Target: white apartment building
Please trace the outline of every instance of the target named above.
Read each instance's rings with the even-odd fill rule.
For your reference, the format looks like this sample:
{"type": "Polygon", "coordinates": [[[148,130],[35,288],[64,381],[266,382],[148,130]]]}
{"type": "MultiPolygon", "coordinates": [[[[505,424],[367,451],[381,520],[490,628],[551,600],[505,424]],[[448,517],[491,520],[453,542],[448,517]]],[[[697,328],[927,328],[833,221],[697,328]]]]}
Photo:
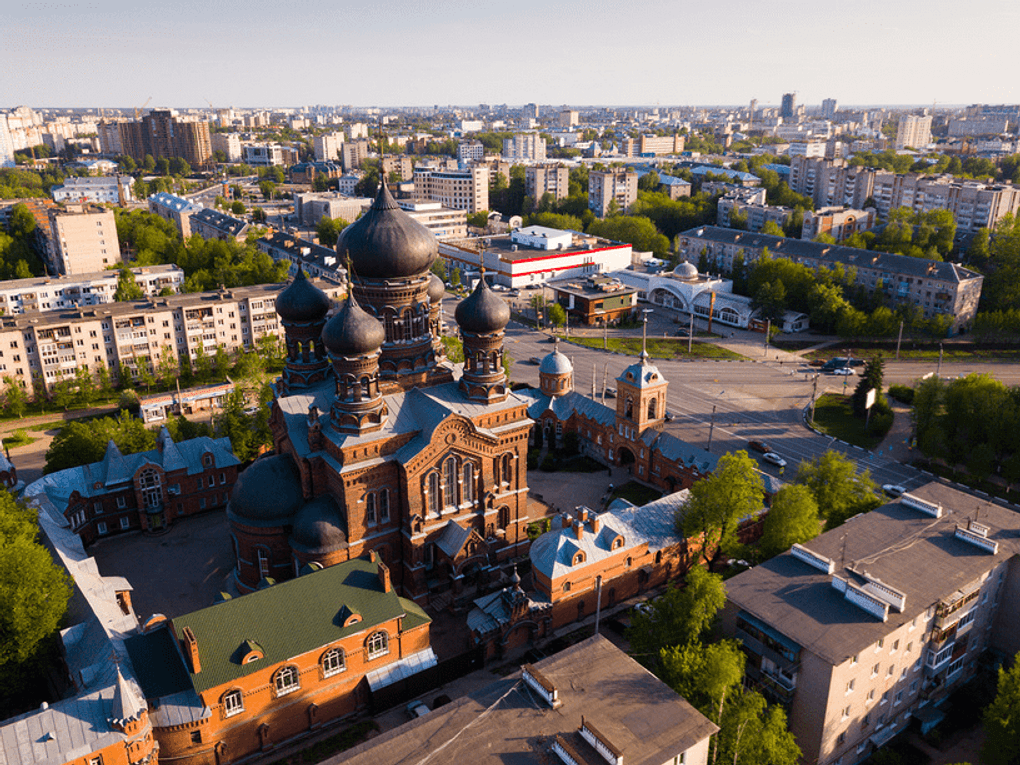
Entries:
{"type": "Polygon", "coordinates": [[[415,167],[413,175],[414,189],[416,198],[435,200],[450,208],[464,210],[473,213],[488,209],[489,169],[484,166],[474,166],[464,170],[438,170],[427,167],[415,167]]]}
{"type": "Polygon", "coordinates": [[[485,158],[486,148],[484,144],[479,141],[461,141],[458,145],[457,158],[459,163],[466,163],[474,161],[483,161],[485,158]]]}
{"type": "Polygon", "coordinates": [[[727,581],[728,604],[723,613],[723,632],[742,641],[747,656],[746,681],[788,709],[790,727],[802,752],[802,762],[814,765],[853,765],[863,760],[916,720],[924,733],[947,715],[938,705],[975,673],[980,656],[987,648],[1012,657],[1020,648],[1020,517],[1011,510],[932,482],[741,574],[727,581]]]}
{"type": "Polygon", "coordinates": [[[894,147],[898,150],[908,147],[917,148],[926,148],[932,141],[931,131],[932,117],[928,115],[905,115],[900,118],[897,128],[897,133],[894,147]]]}
{"type": "Polygon", "coordinates": [[[517,133],[512,138],[504,139],[502,156],[506,159],[517,162],[541,162],[546,160],[546,141],[537,133],[517,133]]]}
{"type": "Polygon", "coordinates": [[[569,168],[556,164],[538,164],[525,167],[525,194],[538,202],[547,193],[552,194],[555,199],[562,199],[569,196],[569,168]]]}
{"type": "Polygon", "coordinates": [[[746,230],[754,232],[761,231],[768,220],[783,228],[788,224],[794,212],[791,208],[773,205],[767,205],[746,200],[739,192],[742,190],[736,190],[725,195],[719,199],[717,207],[717,225],[725,227],[731,226],[731,216],[735,213],[746,218],[746,230]]]}
{"type": "Polygon", "coordinates": [[[323,217],[334,219],[342,219],[352,223],[372,204],[372,199],[347,196],[337,192],[307,192],[294,195],[295,209],[295,214],[302,226],[316,226],[323,217]]]}
{"type": "Polygon", "coordinates": [[[314,152],[316,161],[329,161],[339,159],[339,155],[341,147],[344,142],[344,133],[336,132],[323,134],[314,138],[314,152]]]}
{"type": "Polygon", "coordinates": [[[53,261],[50,265],[60,274],[84,274],[102,270],[121,262],[119,243],[113,211],[98,206],[81,204],[69,204],[64,208],[53,208],[48,211],[50,228],[49,237],[50,243],[49,252],[53,261]]]}
{"type": "Polygon", "coordinates": [[[258,143],[244,145],[243,150],[244,162],[253,166],[287,166],[297,163],[297,152],[292,148],[276,144],[258,143]]]}
{"type": "Polygon", "coordinates": [[[467,210],[449,208],[434,200],[408,199],[398,199],[397,204],[412,218],[426,227],[439,239],[446,239],[463,238],[467,236],[467,210]]]}
{"type": "Polygon", "coordinates": [[[348,142],[359,139],[368,139],[369,135],[367,123],[353,123],[344,128],[348,142]]]}
{"type": "Polygon", "coordinates": [[[11,133],[8,123],[8,118],[6,114],[0,113],[0,167],[13,167],[15,164],[13,139],[11,133]]]}
{"type": "Polygon", "coordinates": [[[64,181],[62,185],[51,188],[51,196],[56,203],[72,202],[81,203],[94,203],[117,204],[135,201],[133,191],[133,179],[129,176],[91,177],[69,176],[64,181]]]}
{"type": "Polygon", "coordinates": [[[605,217],[608,212],[614,199],[621,213],[626,211],[637,199],[637,187],[638,175],[633,169],[612,169],[614,170],[598,171],[593,170],[589,172],[588,206],[598,217],[605,217]]]}
{"type": "Polygon", "coordinates": [[[822,141],[812,141],[808,142],[794,142],[790,143],[787,151],[788,156],[793,157],[797,156],[812,157],[824,157],[826,153],[826,142],[822,141]]]}
{"type": "MultiPolygon", "coordinates": [[[[35,311],[55,311],[114,302],[119,276],[119,270],[105,270],[97,272],[57,277],[34,277],[0,282],[0,314],[10,316],[35,311]]],[[[130,269],[137,283],[147,297],[157,297],[163,290],[170,289],[175,293],[179,292],[184,281],[184,271],[175,265],[164,265],[135,267],[130,269]]]]}
{"type": "Polygon", "coordinates": [[[228,162],[236,163],[241,161],[243,154],[240,136],[235,133],[223,133],[217,132],[211,134],[211,148],[213,152],[218,151],[222,151],[226,157],[228,162]]]}

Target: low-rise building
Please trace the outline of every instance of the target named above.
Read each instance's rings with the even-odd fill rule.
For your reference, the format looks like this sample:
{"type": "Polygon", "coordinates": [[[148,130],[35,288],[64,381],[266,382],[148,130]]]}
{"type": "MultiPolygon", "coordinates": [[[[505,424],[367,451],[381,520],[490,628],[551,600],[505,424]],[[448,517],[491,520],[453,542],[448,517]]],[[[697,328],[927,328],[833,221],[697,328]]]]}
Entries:
{"type": "Polygon", "coordinates": [[[192,233],[201,236],[206,239],[234,240],[240,242],[245,240],[251,227],[247,221],[226,214],[210,208],[203,208],[192,213],[189,220],[192,233]]]}
{"type": "Polygon", "coordinates": [[[611,763],[634,765],[662,765],[668,763],[707,765],[710,737],[719,729],[681,697],[603,637],[596,635],[536,664],[524,664],[520,672],[443,706],[423,717],[325,761],[324,765],[373,765],[380,762],[400,762],[426,759],[492,765],[514,762],[611,763]]]}
{"type": "Polygon", "coordinates": [[[338,163],[331,161],[315,161],[313,162],[302,162],[291,166],[289,170],[291,182],[298,184],[312,184],[316,178],[321,177],[328,179],[339,179],[343,174],[342,168],[338,163]]]}
{"type": "Polygon", "coordinates": [[[330,286],[324,284],[318,285],[332,298],[337,298],[341,292],[336,287],[345,284],[347,279],[346,272],[335,250],[283,232],[273,232],[257,240],[256,245],[260,250],[267,253],[276,261],[287,260],[290,264],[290,273],[295,276],[299,268],[312,277],[325,280],[330,286]]]}
{"type": "Polygon", "coordinates": [[[294,194],[295,214],[302,226],[316,226],[323,217],[334,219],[342,219],[353,223],[371,204],[372,200],[368,198],[352,197],[340,192],[308,192],[294,194]]]}
{"type": "Polygon", "coordinates": [[[94,177],[69,176],[64,181],[62,185],[51,188],[51,196],[56,203],[74,202],[81,203],[90,203],[123,204],[134,201],[133,180],[130,176],[94,177]]]}
{"type": "MultiPolygon", "coordinates": [[[[11,316],[33,311],[57,311],[114,302],[120,272],[108,270],[91,273],[58,277],[33,277],[0,282],[0,314],[11,316]]],[[[129,269],[146,297],[153,298],[158,296],[165,290],[179,292],[184,280],[184,271],[172,263],[164,265],[136,267],[129,269]]]]}
{"type": "Polygon", "coordinates": [[[744,229],[753,232],[761,231],[769,220],[782,228],[788,225],[795,212],[789,207],[760,203],[753,200],[764,196],[764,189],[749,189],[737,188],[726,193],[717,202],[717,225],[724,227],[732,226],[735,218],[740,215],[744,220],[744,229]]]}
{"type": "Polygon", "coordinates": [[[214,413],[222,410],[226,398],[236,389],[234,383],[228,380],[227,382],[201,386],[164,393],[140,396],[139,407],[141,419],[147,424],[162,422],[177,416],[185,416],[202,413],[214,413]]]}
{"type": "Polygon", "coordinates": [[[939,704],[975,672],[981,654],[989,649],[1012,657],[1020,648],[1020,634],[1015,627],[1020,613],[1020,517],[1015,512],[937,483],[929,483],[893,501],[727,581],[728,603],[723,615],[724,632],[741,640],[748,656],[746,680],[788,708],[790,728],[802,750],[802,762],[830,765],[860,762],[915,720],[925,732],[947,714],[939,704]]]}
{"type": "Polygon", "coordinates": [[[568,317],[573,323],[591,326],[601,326],[607,324],[614,324],[621,320],[633,317],[637,303],[637,289],[626,285],[618,279],[600,273],[584,277],[560,279],[548,282],[547,286],[553,290],[553,300],[564,308],[568,317]]]}
{"type": "Polygon", "coordinates": [[[624,138],[620,145],[620,153],[625,157],[674,155],[681,154],[685,149],[685,136],[678,134],[667,136],[644,135],[634,138],[624,138]]]}
{"type": "Polygon", "coordinates": [[[179,230],[183,239],[187,240],[191,236],[192,232],[190,219],[193,214],[204,208],[201,204],[195,203],[181,197],[164,192],[159,192],[149,197],[148,202],[149,211],[173,223],[179,230]]]}
{"type": "Polygon", "coordinates": [[[874,226],[876,218],[876,212],[874,208],[869,208],[865,210],[858,210],[841,207],[826,207],[810,211],[805,211],[801,235],[801,239],[813,239],[824,233],[830,235],[838,242],[844,241],[851,236],[869,230],[874,226]]]}
{"type": "Polygon", "coordinates": [[[484,266],[493,283],[512,288],[520,288],[543,283],[551,279],[569,277],[579,278],[598,273],[626,268],[631,264],[633,249],[630,244],[615,242],[579,232],[564,231],[539,226],[517,229],[509,234],[454,240],[440,241],[439,252],[449,266],[472,271],[484,266]]]}
{"type": "Polygon", "coordinates": [[[114,213],[98,205],[78,204],[69,204],[62,208],[52,208],[48,211],[49,219],[48,229],[50,245],[48,249],[51,267],[59,274],[78,274],[95,272],[120,263],[121,255],[114,213]]]}
{"type": "Polygon", "coordinates": [[[243,145],[243,155],[245,163],[254,166],[289,166],[297,163],[298,159],[297,151],[293,148],[278,144],[260,143],[243,145]]]}
{"type": "Polygon", "coordinates": [[[673,201],[683,197],[690,197],[692,192],[692,184],[684,179],[665,174],[659,174],[659,190],[665,191],[673,201]]]}

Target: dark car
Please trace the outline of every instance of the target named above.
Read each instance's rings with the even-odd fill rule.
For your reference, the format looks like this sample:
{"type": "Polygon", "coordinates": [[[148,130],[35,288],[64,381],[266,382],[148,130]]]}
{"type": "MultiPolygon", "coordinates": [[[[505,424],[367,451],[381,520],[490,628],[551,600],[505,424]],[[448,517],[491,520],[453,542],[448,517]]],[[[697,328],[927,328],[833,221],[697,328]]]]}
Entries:
{"type": "Polygon", "coordinates": [[[748,442],[748,448],[759,453],[768,453],[773,451],[771,447],[766,442],[757,440],[752,440],[748,442]]]}
{"type": "Polygon", "coordinates": [[[674,336],[679,337],[690,337],[690,332],[688,328],[681,327],[675,331],[674,336]]]}

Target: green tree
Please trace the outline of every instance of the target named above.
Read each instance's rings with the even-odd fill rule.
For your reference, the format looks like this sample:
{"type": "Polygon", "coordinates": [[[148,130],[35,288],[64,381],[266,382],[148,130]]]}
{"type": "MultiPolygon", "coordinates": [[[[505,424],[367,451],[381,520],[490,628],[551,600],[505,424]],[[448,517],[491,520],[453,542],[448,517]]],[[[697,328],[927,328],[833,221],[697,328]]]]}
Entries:
{"type": "Polygon", "coordinates": [[[54,405],[61,408],[66,412],[70,406],[74,401],[74,385],[72,379],[60,379],[53,385],[50,398],[54,405]]]}
{"type": "Polygon", "coordinates": [[[836,527],[854,515],[872,510],[880,504],[875,483],[871,480],[870,471],[865,470],[859,476],[856,472],[856,463],[838,452],[828,450],[818,457],[800,464],[795,480],[810,490],[828,529],[836,527]]]}
{"type": "Polygon", "coordinates": [[[317,232],[320,244],[330,248],[335,247],[341,232],[349,225],[347,221],[339,218],[333,219],[327,216],[323,216],[317,225],[317,232]]]}
{"type": "Polygon", "coordinates": [[[794,543],[803,543],[817,536],[820,530],[819,510],[811,491],[804,485],[789,484],[780,489],[774,496],[764,523],[763,533],[758,545],[760,558],[770,558],[791,548],[794,543]]]}
{"type": "Polygon", "coordinates": [[[713,721],[719,720],[727,694],[740,685],[744,675],[746,659],[739,642],[732,640],[725,640],[710,644],[696,641],[661,649],[659,656],[659,676],[666,684],[713,721]]]}
{"type": "Polygon", "coordinates": [[[777,279],[774,283],[766,282],[758,288],[751,302],[752,309],[758,312],[761,319],[771,321],[773,325],[779,326],[787,309],[787,295],[786,288],[782,281],[777,279]]]}
{"type": "Polygon", "coordinates": [[[736,532],[739,520],[762,509],[764,501],[764,488],[755,463],[745,451],[723,454],[711,476],[695,483],[690,490],[690,499],[677,515],[677,529],[690,552],[696,547],[703,559],[707,565],[723,551],[732,551],[738,547],[736,532]]]}
{"type": "Polygon", "coordinates": [[[865,365],[864,371],[855,389],[852,400],[854,413],[859,417],[863,418],[867,415],[866,407],[867,391],[874,389],[877,397],[881,397],[883,387],[884,369],[884,361],[882,355],[878,354],[865,365]]]}
{"type": "Polygon", "coordinates": [[[123,410],[116,418],[108,417],[88,422],[73,421],[64,426],[54,438],[47,452],[44,473],[50,473],[68,468],[100,461],[104,455],[109,441],[113,440],[124,455],[155,448],[155,435],[147,430],[141,420],[123,410]]]}
{"type": "Polygon", "coordinates": [[[6,413],[11,416],[23,417],[27,406],[28,397],[27,392],[21,383],[10,376],[3,376],[4,390],[4,408],[6,413]]]}
{"type": "Polygon", "coordinates": [[[232,203],[230,208],[231,212],[235,215],[243,215],[246,211],[246,207],[242,201],[238,200],[232,203]]]}
{"type": "Polygon", "coordinates": [[[114,300],[118,302],[124,302],[134,300],[139,300],[144,298],[144,292],[138,283],[132,270],[126,266],[122,266],[119,271],[114,300]]]}
{"type": "Polygon", "coordinates": [[[984,727],[986,739],[981,751],[981,760],[992,765],[1012,765],[1020,760],[1020,653],[1013,658],[1012,666],[1008,669],[1000,667],[998,673],[998,680],[996,697],[984,712],[984,727]]]}
{"type": "Polygon", "coordinates": [[[7,227],[8,232],[13,236],[19,238],[26,238],[35,232],[37,225],[36,219],[28,208],[24,203],[18,203],[12,208],[7,227]]]}
{"type": "Polygon", "coordinates": [[[774,236],[786,236],[783,230],[775,221],[767,220],[764,224],[762,230],[763,234],[774,236]]]}
{"type": "Polygon", "coordinates": [[[91,371],[87,366],[83,365],[76,369],[74,380],[75,392],[75,404],[82,408],[88,408],[94,404],[99,394],[95,379],[91,371]]]}
{"type": "Polygon", "coordinates": [[[163,345],[160,349],[159,356],[155,366],[155,374],[160,386],[166,389],[170,389],[174,384],[176,379],[180,372],[177,360],[171,346],[167,345],[163,345]]]}
{"type": "Polygon", "coordinates": [[[252,207],[252,218],[255,223],[265,224],[267,220],[267,215],[265,211],[262,207],[252,207]]]}
{"type": "Polygon", "coordinates": [[[475,213],[469,213],[467,216],[467,221],[468,225],[479,228],[485,228],[488,223],[489,210],[482,210],[475,213]]]}
{"type": "Polygon", "coordinates": [[[558,328],[563,326],[567,320],[567,314],[563,306],[558,303],[553,303],[549,306],[548,315],[549,322],[554,326],[558,328]]]}

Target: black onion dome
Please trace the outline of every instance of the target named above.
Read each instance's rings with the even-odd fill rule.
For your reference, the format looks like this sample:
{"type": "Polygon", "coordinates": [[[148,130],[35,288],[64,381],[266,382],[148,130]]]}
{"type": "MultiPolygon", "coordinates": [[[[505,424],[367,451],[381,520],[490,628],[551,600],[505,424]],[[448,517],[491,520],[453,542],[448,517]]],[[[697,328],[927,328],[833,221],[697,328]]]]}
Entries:
{"type": "Polygon", "coordinates": [[[494,293],[488,286],[483,277],[476,288],[470,296],[459,303],[455,311],[455,316],[457,323],[462,330],[477,334],[490,334],[504,329],[510,320],[510,309],[506,302],[494,293]]]}
{"type": "Polygon", "coordinates": [[[291,536],[291,545],[305,552],[314,553],[331,552],[344,546],[348,540],[343,525],[343,519],[333,498],[329,495],[323,495],[304,505],[296,515],[291,536]]]}
{"type": "Polygon", "coordinates": [[[446,287],[442,279],[434,273],[432,272],[428,289],[428,295],[431,303],[436,303],[442,300],[445,295],[446,287]]]}
{"type": "Polygon", "coordinates": [[[374,352],[380,348],[385,340],[385,330],[380,322],[360,307],[351,293],[339,312],[326,323],[321,336],[322,340],[330,354],[337,356],[359,356],[374,352]]]}
{"type": "Polygon", "coordinates": [[[355,277],[378,279],[412,277],[427,271],[438,254],[437,240],[429,230],[413,219],[397,205],[383,180],[372,206],[359,219],[342,231],[337,244],[337,251],[341,259],[350,259],[355,277]]]}
{"type": "Polygon", "coordinates": [[[282,526],[290,524],[294,515],[304,502],[300,477],[292,458],[284,454],[258,459],[239,476],[232,491],[228,507],[228,517],[238,520],[242,524],[254,526],[282,526]]]}
{"type": "Polygon", "coordinates": [[[299,323],[312,323],[322,320],[328,312],[330,307],[330,299],[323,291],[311,283],[307,278],[303,269],[299,268],[297,274],[291,284],[280,293],[276,300],[276,311],[284,321],[299,323]]]}

